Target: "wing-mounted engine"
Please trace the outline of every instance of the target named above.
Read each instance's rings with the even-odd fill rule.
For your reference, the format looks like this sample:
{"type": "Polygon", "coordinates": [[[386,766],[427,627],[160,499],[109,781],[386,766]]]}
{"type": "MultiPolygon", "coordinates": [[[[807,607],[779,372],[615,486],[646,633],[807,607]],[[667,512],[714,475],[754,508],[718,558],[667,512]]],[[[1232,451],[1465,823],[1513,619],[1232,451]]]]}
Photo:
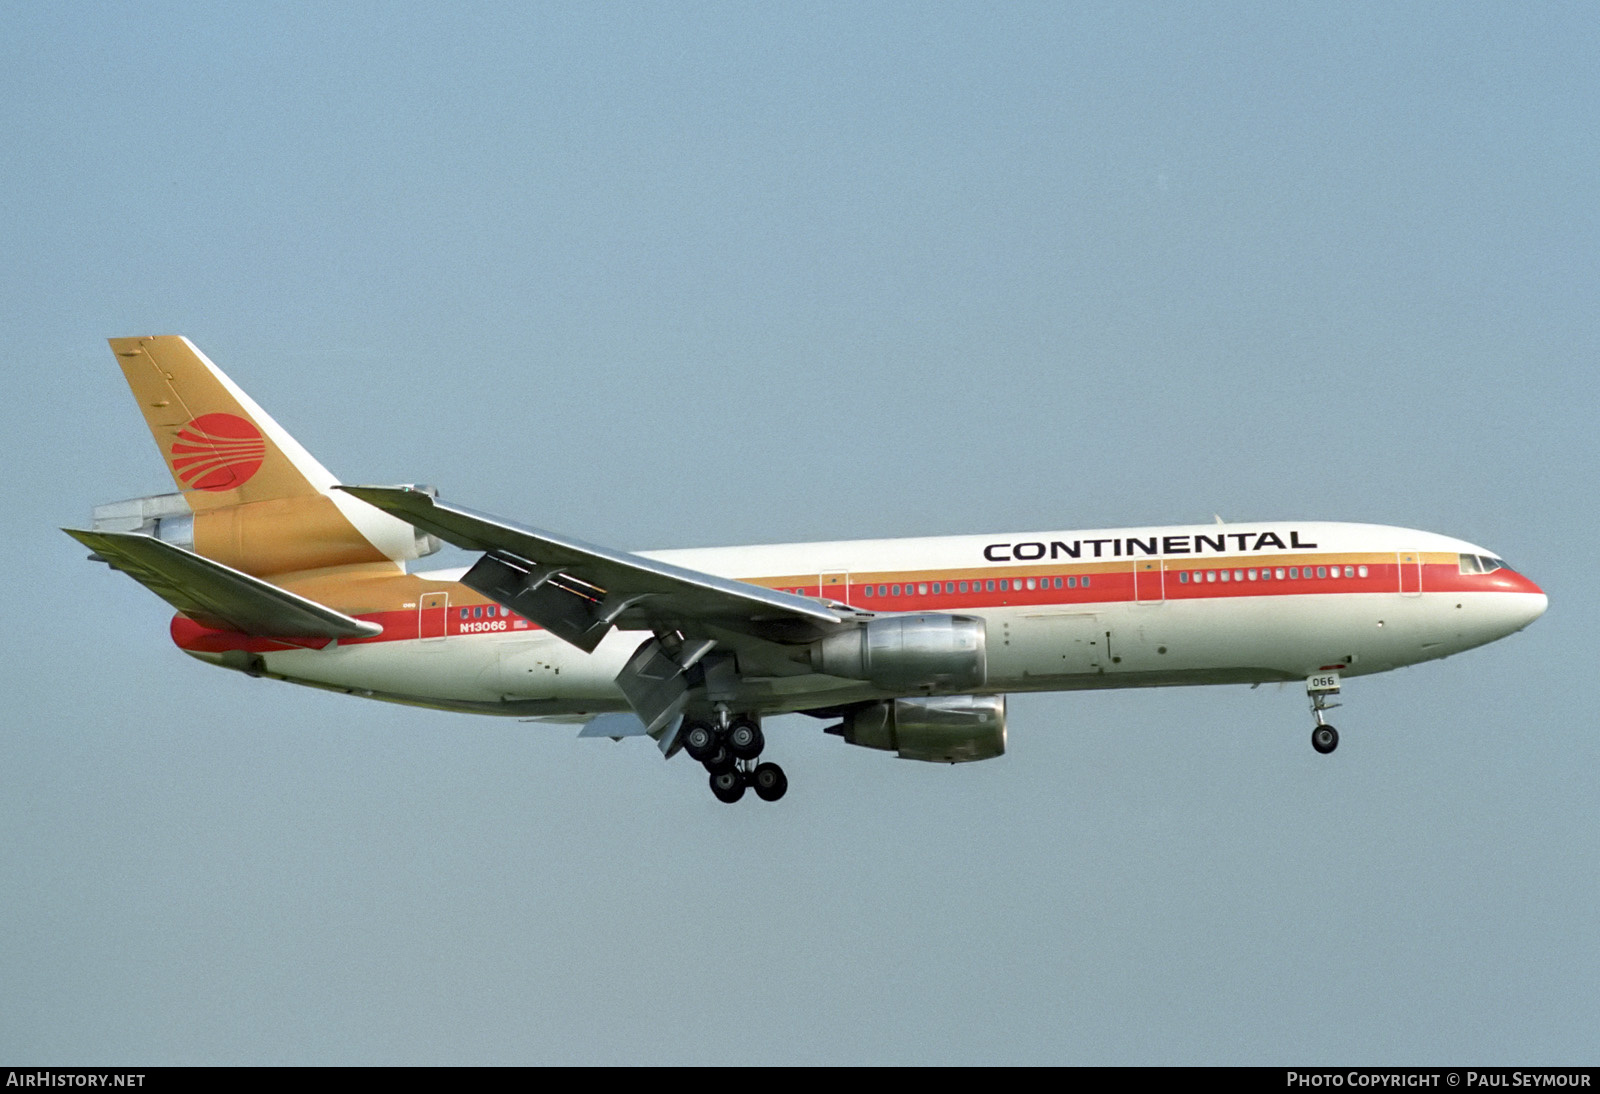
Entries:
{"type": "Polygon", "coordinates": [[[828,675],[864,680],[891,691],[926,687],[947,690],[980,687],[987,681],[985,623],[979,618],[939,613],[882,616],[824,638],[809,646],[811,667],[828,675]]]}
{"type": "Polygon", "coordinates": [[[848,713],[843,722],[825,730],[854,745],[897,752],[901,758],[931,762],[954,763],[984,760],[1004,754],[1006,743],[1006,699],[1002,696],[953,696],[899,699],[867,705],[848,713]]]}

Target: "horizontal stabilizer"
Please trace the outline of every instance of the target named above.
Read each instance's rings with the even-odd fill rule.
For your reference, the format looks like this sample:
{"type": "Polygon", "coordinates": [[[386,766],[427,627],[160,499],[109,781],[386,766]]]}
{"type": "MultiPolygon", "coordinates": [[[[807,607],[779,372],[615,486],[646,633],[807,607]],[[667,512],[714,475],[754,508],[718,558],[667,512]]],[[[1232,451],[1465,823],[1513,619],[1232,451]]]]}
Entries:
{"type": "Polygon", "coordinates": [[[63,529],[113,568],[129,574],[183,614],[204,626],[262,637],[285,638],[312,638],[370,637],[382,633],[382,626],[355,618],[167,542],[137,533],[63,529]]]}

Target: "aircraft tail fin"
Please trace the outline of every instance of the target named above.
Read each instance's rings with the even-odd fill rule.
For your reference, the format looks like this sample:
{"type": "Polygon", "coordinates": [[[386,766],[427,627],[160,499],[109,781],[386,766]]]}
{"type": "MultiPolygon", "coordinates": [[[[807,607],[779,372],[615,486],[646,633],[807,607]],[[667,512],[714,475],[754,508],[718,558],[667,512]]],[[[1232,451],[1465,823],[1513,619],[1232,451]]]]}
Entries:
{"type": "Polygon", "coordinates": [[[174,480],[196,511],[269,499],[322,494],[335,482],[333,476],[186,338],[179,336],[110,339],[110,344],[174,480]]]}
{"type": "Polygon", "coordinates": [[[183,544],[202,556],[255,576],[360,564],[398,565],[436,550],[439,543],[400,520],[350,496],[332,491],[336,478],[186,338],[179,336],[113,338],[109,342],[183,500],[194,515],[192,541],[183,544]]]}

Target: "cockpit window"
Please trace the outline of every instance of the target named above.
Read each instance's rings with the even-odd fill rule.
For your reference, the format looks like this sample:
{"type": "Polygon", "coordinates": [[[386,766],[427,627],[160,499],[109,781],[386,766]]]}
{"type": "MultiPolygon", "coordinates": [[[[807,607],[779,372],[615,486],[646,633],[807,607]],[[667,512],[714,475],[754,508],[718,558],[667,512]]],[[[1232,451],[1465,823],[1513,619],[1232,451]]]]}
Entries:
{"type": "Polygon", "coordinates": [[[1511,569],[1504,561],[1495,557],[1460,554],[1459,558],[1460,572],[1464,574],[1488,574],[1500,569],[1511,569]]]}

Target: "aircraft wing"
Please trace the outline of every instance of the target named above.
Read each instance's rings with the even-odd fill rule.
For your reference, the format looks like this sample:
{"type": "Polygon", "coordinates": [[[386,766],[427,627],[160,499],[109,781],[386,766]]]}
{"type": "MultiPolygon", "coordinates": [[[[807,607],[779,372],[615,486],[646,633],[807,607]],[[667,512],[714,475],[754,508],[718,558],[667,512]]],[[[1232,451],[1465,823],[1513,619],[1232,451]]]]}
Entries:
{"type": "Polygon", "coordinates": [[[583,651],[592,653],[612,628],[651,632],[615,679],[645,728],[670,754],[675,717],[691,699],[691,691],[725,690],[737,674],[732,653],[754,661],[767,652],[793,672],[807,672],[781,648],[799,646],[853,624],[856,614],[851,609],[661,562],[525,527],[442,502],[427,493],[404,487],[339,487],[358,498],[464,549],[486,552],[462,579],[462,583],[529,619],[583,651]]]}
{"type": "Polygon", "coordinates": [[[137,533],[67,529],[62,530],[92,550],[98,559],[132,576],[183,614],[205,626],[257,636],[280,638],[312,638],[369,637],[383,632],[379,624],[362,621],[160,539],[137,533]]]}
{"type": "Polygon", "coordinates": [[[714,630],[781,642],[805,641],[830,632],[852,616],[848,609],[837,611],[811,599],[681,567],[519,525],[438,500],[427,493],[404,487],[348,487],[339,488],[459,547],[487,554],[463,579],[463,583],[506,605],[589,653],[611,627],[652,631],[673,630],[693,637],[714,630]]]}

